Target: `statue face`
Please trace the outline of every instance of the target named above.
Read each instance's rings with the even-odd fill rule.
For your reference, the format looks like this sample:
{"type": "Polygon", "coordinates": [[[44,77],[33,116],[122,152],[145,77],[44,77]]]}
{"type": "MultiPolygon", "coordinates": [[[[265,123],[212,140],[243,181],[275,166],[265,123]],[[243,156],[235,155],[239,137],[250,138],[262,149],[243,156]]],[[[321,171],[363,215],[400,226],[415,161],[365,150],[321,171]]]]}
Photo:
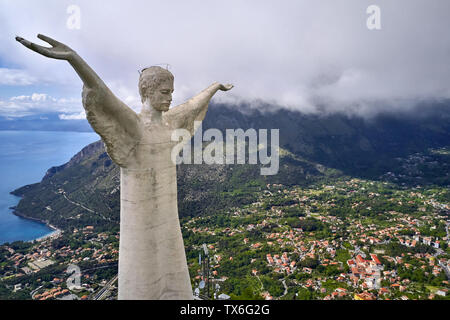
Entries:
{"type": "Polygon", "coordinates": [[[168,111],[172,100],[172,94],[174,90],[173,80],[168,80],[161,82],[154,91],[150,92],[148,96],[150,101],[150,105],[155,109],[159,111],[168,111]]]}

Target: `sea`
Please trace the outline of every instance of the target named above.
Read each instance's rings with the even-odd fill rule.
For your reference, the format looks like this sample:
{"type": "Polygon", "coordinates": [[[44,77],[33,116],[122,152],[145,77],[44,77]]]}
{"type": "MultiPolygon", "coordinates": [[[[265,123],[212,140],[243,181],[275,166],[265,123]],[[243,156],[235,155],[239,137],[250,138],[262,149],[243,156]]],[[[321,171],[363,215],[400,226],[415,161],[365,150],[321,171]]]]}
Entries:
{"type": "Polygon", "coordinates": [[[42,223],[15,216],[10,208],[18,204],[20,198],[9,193],[14,190],[25,185],[40,182],[49,168],[61,165],[67,162],[86,145],[101,139],[95,132],[64,132],[42,131],[0,131],[0,172],[1,176],[0,183],[0,244],[17,241],[29,241],[44,237],[55,231],[42,223]]]}

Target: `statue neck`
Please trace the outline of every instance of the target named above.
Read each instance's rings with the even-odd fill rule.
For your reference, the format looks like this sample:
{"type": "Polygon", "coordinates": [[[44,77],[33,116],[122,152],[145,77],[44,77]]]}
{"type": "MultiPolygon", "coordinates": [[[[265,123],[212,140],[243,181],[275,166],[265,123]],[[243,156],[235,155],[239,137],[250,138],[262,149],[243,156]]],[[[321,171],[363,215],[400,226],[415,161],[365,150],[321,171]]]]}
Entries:
{"type": "Polygon", "coordinates": [[[162,111],[157,110],[151,106],[150,101],[146,100],[143,105],[142,109],[141,114],[146,120],[152,123],[162,123],[162,111]]]}

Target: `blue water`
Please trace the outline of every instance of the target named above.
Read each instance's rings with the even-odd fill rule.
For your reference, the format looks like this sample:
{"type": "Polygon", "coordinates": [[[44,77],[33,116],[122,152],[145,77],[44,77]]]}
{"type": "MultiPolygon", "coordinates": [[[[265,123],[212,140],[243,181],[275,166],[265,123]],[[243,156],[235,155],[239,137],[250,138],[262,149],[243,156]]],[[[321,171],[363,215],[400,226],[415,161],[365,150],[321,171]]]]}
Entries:
{"type": "Polygon", "coordinates": [[[44,224],[15,216],[9,207],[17,205],[19,198],[8,193],[27,184],[39,182],[50,167],[64,164],[85,146],[100,139],[98,135],[94,133],[64,132],[24,131],[0,131],[0,244],[19,240],[27,241],[39,238],[54,231],[44,224]]]}

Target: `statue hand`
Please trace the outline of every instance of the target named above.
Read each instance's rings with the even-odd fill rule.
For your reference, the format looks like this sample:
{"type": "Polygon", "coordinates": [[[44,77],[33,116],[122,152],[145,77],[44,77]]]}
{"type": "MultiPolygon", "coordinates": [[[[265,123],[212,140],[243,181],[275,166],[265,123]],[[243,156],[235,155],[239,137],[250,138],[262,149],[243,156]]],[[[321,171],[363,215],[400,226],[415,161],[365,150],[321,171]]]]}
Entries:
{"type": "Polygon", "coordinates": [[[223,91],[227,91],[231,90],[234,86],[231,84],[225,84],[227,85],[220,84],[219,90],[223,91]]]}
{"type": "Polygon", "coordinates": [[[38,38],[50,44],[52,47],[50,48],[38,45],[20,37],[14,38],[23,45],[28,48],[40,54],[50,58],[62,60],[69,60],[73,58],[76,54],[74,50],[64,44],[57,41],[49,37],[45,36],[41,34],[38,34],[38,38]]]}

